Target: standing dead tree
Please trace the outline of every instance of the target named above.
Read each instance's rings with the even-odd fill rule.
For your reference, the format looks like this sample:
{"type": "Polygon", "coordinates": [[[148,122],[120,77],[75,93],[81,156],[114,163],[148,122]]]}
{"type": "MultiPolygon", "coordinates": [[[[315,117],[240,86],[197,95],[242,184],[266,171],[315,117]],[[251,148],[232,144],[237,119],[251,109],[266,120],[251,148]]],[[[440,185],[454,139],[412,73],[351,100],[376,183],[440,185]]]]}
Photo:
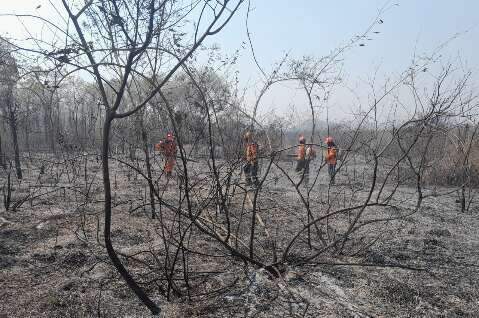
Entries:
{"type": "Polygon", "coordinates": [[[0,38],[0,69],[1,77],[0,81],[1,89],[1,108],[2,116],[8,123],[12,137],[12,142],[14,150],[14,159],[17,179],[22,179],[22,171],[20,157],[20,153],[18,137],[18,123],[19,109],[18,104],[15,99],[15,89],[19,76],[18,68],[15,59],[12,54],[8,44],[4,40],[0,38]]]}
{"type": "Polygon", "coordinates": [[[478,127],[475,116],[478,105],[477,96],[470,87],[471,71],[456,76],[457,71],[451,63],[442,67],[433,86],[429,89],[430,93],[426,94],[417,89],[414,77],[410,82],[410,87],[419,113],[423,113],[425,105],[435,108],[440,108],[442,113],[437,119],[434,130],[430,132],[434,149],[426,158],[428,166],[426,170],[426,183],[438,185],[442,184],[458,186],[459,190],[459,201],[462,213],[467,211],[472,199],[471,188],[476,185],[473,181],[476,168],[474,146],[477,140],[478,127]]]}
{"type": "Polygon", "coordinates": [[[132,1],[103,1],[97,4],[93,1],[88,1],[83,4],[62,0],[62,7],[56,8],[65,12],[68,24],[73,26],[74,33],[69,33],[69,28],[54,25],[65,37],[66,42],[65,47],[52,47],[47,56],[63,65],[70,66],[70,70],[80,69],[94,78],[105,112],[103,127],[102,158],[102,166],[105,202],[104,209],[104,240],[109,257],[118,271],[138,297],[156,315],[160,310],[145,293],[122,264],[111,243],[112,199],[109,163],[110,135],[113,122],[130,116],[141,110],[156,96],[175,73],[193,54],[202,44],[206,38],[219,33],[235,13],[243,1],[203,2],[197,1],[187,6],[175,1],[136,0],[132,1]],[[125,95],[133,77],[144,75],[162,78],[150,90],[144,99],[126,109],[125,95]],[[192,39],[188,39],[181,30],[183,21],[190,17],[194,19],[196,28],[192,39]],[[163,55],[167,61],[154,66],[148,64],[148,56],[163,55]],[[178,57],[178,61],[171,61],[170,56],[178,57]]]}

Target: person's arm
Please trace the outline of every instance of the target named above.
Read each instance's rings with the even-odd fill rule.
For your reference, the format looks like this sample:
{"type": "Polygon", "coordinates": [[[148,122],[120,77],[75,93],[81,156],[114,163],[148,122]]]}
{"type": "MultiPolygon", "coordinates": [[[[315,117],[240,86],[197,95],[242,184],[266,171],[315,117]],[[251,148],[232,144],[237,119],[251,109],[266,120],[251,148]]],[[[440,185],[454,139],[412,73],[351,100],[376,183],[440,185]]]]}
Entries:
{"type": "Polygon", "coordinates": [[[300,160],[304,160],[306,156],[306,148],[304,145],[300,147],[299,152],[299,158],[300,160]]]}

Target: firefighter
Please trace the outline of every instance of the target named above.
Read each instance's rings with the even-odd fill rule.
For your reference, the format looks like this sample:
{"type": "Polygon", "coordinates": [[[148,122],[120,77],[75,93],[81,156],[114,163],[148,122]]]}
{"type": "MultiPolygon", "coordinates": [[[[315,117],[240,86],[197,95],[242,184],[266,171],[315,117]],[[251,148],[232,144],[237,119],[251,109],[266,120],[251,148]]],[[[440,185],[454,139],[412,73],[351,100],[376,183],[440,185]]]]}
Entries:
{"type": "Polygon", "coordinates": [[[159,152],[163,155],[165,159],[164,171],[167,177],[171,177],[176,161],[177,148],[173,133],[168,133],[166,139],[155,145],[155,149],[160,151],[159,152]]]}
{"type": "Polygon", "coordinates": [[[258,185],[257,173],[258,167],[258,159],[257,161],[258,146],[256,142],[254,142],[252,132],[249,131],[244,134],[245,152],[245,159],[246,163],[243,168],[245,174],[246,180],[246,186],[254,185],[258,185]]]}
{"type": "Polygon", "coordinates": [[[306,146],[306,140],[304,136],[300,134],[299,139],[299,145],[297,149],[297,154],[296,158],[297,160],[296,171],[303,180],[306,187],[308,186],[309,182],[309,168],[311,160],[313,160],[315,156],[315,152],[311,145],[306,146]]]}
{"type": "Polygon", "coordinates": [[[328,172],[330,177],[330,181],[333,185],[335,181],[336,170],[337,158],[337,152],[338,152],[336,144],[334,142],[332,137],[328,136],[326,139],[327,148],[326,153],[326,161],[328,165],[328,172]]]}

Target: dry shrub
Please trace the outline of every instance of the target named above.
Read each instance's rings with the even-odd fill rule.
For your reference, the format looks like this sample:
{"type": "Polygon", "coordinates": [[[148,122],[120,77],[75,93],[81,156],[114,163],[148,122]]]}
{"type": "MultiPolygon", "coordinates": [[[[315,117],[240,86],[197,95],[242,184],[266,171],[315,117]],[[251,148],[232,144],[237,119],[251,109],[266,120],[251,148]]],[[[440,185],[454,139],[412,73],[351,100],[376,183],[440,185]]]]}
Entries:
{"type": "Polygon", "coordinates": [[[456,149],[454,145],[450,144],[445,146],[444,155],[434,159],[428,169],[426,169],[424,174],[423,179],[426,184],[430,184],[446,186],[460,186],[464,183],[471,187],[475,187],[479,186],[479,150],[476,146],[472,146],[471,150],[467,159],[467,163],[464,165],[464,154],[456,149]]]}

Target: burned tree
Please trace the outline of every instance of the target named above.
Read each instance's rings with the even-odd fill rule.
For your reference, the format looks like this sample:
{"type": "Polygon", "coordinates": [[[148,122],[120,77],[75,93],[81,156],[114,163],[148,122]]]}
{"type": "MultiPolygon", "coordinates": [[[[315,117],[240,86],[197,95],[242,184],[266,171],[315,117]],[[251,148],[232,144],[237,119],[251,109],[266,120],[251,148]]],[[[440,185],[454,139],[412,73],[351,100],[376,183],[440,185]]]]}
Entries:
{"type": "Polygon", "coordinates": [[[4,40],[0,38],[0,69],[1,77],[0,81],[1,89],[1,109],[3,118],[8,122],[12,138],[12,142],[14,151],[14,159],[17,179],[22,179],[22,171],[20,157],[20,153],[18,137],[18,126],[19,106],[15,97],[15,90],[19,75],[16,61],[12,54],[8,44],[4,40]]]}
{"type": "Polygon", "coordinates": [[[69,65],[73,68],[81,69],[91,75],[95,81],[105,112],[102,141],[102,166],[105,197],[104,237],[106,249],[114,265],[130,287],[148,308],[156,315],[160,310],[145,293],[122,264],[111,243],[112,199],[109,163],[111,128],[115,122],[134,114],[142,109],[159,94],[178,69],[187,61],[202,44],[206,38],[218,34],[234,15],[243,1],[231,1],[217,2],[213,4],[197,2],[191,8],[175,1],[138,0],[134,1],[104,1],[98,5],[92,1],[81,4],[62,0],[62,6],[56,9],[66,12],[66,18],[73,27],[75,32],[70,34],[64,26],[55,26],[66,35],[67,42],[65,47],[51,47],[46,57],[55,61],[57,66],[69,65]],[[135,78],[146,77],[153,78],[152,84],[142,99],[137,103],[130,105],[125,101],[125,95],[135,78]],[[195,20],[195,31],[191,40],[177,28],[181,28],[181,22],[191,15],[195,20]],[[162,56],[168,61],[163,62],[162,56]]]}

